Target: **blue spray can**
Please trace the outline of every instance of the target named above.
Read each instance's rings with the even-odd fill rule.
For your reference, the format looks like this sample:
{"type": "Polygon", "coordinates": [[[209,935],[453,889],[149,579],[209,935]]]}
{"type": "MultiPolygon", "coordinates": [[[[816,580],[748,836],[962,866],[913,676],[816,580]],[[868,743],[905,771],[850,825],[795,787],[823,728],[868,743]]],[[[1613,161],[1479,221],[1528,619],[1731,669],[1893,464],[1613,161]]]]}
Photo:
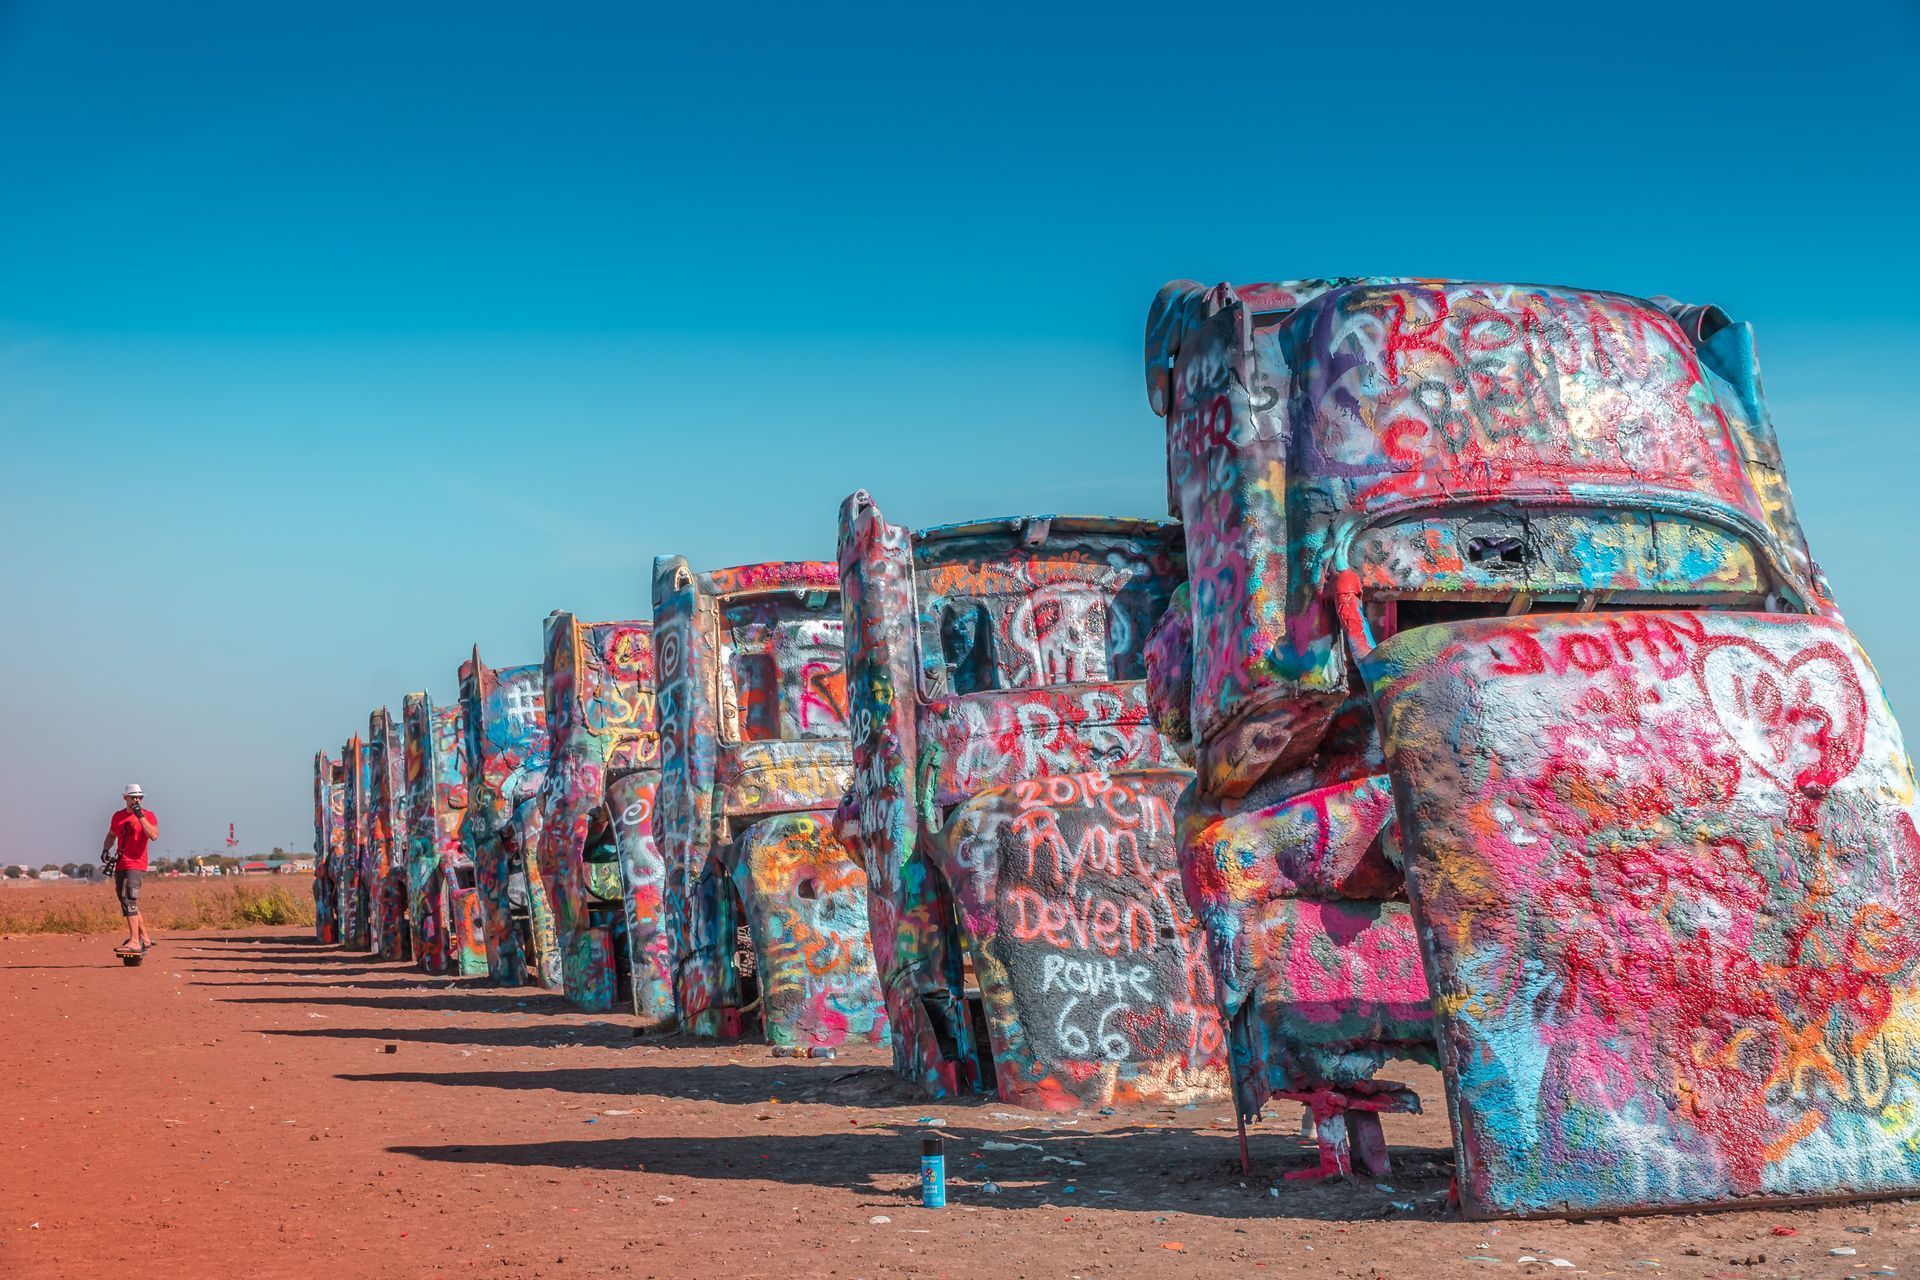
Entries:
{"type": "Polygon", "coordinates": [[[922,1206],[928,1208],[944,1208],[946,1204],[946,1194],[943,1139],[936,1135],[922,1137],[920,1166],[922,1206]]]}

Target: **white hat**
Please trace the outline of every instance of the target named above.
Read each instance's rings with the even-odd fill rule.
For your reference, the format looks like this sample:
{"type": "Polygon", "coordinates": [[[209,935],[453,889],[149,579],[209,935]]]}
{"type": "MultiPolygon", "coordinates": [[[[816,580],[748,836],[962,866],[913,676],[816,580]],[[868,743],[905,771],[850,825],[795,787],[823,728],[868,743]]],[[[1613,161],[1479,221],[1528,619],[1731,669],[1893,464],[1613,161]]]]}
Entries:
{"type": "Polygon", "coordinates": [[[143,797],[144,793],[142,787],[137,783],[131,783],[123,790],[123,797],[143,797]]]}

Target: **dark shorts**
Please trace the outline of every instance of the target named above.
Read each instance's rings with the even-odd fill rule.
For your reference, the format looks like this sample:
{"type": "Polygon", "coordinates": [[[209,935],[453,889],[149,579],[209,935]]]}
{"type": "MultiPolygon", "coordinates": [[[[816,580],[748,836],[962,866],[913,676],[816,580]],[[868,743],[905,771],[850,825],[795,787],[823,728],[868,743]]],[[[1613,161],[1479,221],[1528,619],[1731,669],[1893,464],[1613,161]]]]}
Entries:
{"type": "Polygon", "coordinates": [[[139,896],[145,870],[116,870],[114,874],[115,889],[124,915],[131,916],[139,913],[139,896]]]}

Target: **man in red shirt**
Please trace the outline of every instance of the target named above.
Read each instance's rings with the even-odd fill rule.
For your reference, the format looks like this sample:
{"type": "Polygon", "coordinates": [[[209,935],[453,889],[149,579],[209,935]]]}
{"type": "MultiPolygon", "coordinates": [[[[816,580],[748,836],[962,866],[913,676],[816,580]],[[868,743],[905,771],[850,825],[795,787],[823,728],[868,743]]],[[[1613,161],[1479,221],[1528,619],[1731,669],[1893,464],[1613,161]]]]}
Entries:
{"type": "Polygon", "coordinates": [[[121,949],[148,949],[154,945],[144,926],[139,908],[139,893],[148,865],[148,844],[158,834],[157,817],[143,808],[143,789],[137,784],[130,784],[123,793],[124,807],[113,815],[102,851],[103,862],[111,849],[115,851],[113,870],[116,892],[129,929],[129,935],[121,949]]]}

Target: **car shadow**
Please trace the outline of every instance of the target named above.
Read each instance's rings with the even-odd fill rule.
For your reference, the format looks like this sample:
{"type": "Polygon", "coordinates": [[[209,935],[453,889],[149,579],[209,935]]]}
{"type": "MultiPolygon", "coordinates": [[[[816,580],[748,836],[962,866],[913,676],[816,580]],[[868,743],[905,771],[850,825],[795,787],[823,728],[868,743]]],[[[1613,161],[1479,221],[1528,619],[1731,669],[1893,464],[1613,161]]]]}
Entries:
{"type": "MultiPolygon", "coordinates": [[[[636,1094],[734,1104],[809,1102],[845,1106],[927,1106],[922,1092],[884,1066],[840,1067],[830,1060],[768,1059],[764,1065],[643,1063],[599,1068],[566,1068],[457,1072],[395,1072],[340,1074],[335,1078],[353,1082],[515,1090],[550,1090],[566,1093],[630,1097],[636,1094]]],[[[949,1110],[976,1105],[970,1100],[960,1104],[945,1102],[938,1105],[949,1110]]],[[[765,1046],[748,1047],[765,1053],[765,1046]]]]}
{"type": "Polygon", "coordinates": [[[1255,1147],[1254,1176],[1241,1172],[1233,1133],[1128,1125],[1093,1133],[888,1124],[825,1134],[567,1139],[531,1143],[395,1145],[388,1151],[436,1162],[617,1171],[713,1180],[750,1180],[847,1190],[889,1204],[917,1204],[917,1193],[902,1190],[902,1175],[916,1172],[921,1138],[936,1131],[946,1139],[950,1202],[1003,1208],[1051,1206],[1183,1213],[1242,1219],[1308,1219],[1349,1222],[1368,1218],[1447,1219],[1446,1194],[1452,1169],[1450,1153],[1440,1149],[1392,1147],[1396,1169],[1390,1189],[1382,1190],[1371,1181],[1286,1181],[1279,1174],[1313,1166],[1312,1144],[1267,1133],[1255,1147]],[[981,1189],[990,1178],[1000,1188],[996,1194],[981,1189]]]}
{"type": "Polygon", "coordinates": [[[209,943],[236,944],[270,944],[299,947],[312,951],[337,947],[338,944],[320,942],[316,939],[302,939],[299,935],[289,934],[247,935],[220,933],[195,936],[191,941],[209,943]]]}
{"type": "MultiPolygon", "coordinates": [[[[457,988],[408,984],[410,988],[423,993],[417,996],[290,995],[282,996],[227,997],[225,1003],[252,1005],[293,1005],[402,1011],[436,1011],[486,1013],[511,1013],[548,1016],[581,1013],[557,994],[538,989],[507,989],[484,986],[457,988]]],[[[257,988],[258,982],[238,985],[257,988]]]]}
{"type": "MultiPolygon", "coordinates": [[[[501,997],[501,988],[490,986],[480,979],[447,979],[423,972],[418,979],[366,979],[350,976],[341,983],[278,983],[278,986],[297,986],[302,990],[416,990],[420,992],[490,992],[495,1000],[501,997]]],[[[204,979],[195,979],[187,986],[247,986],[257,991],[262,986],[277,986],[271,979],[255,979],[233,983],[210,983],[204,979]]],[[[208,973],[232,973],[232,969],[209,969],[208,973]]],[[[300,1004],[316,1004],[310,1000],[301,1000],[300,1004]]],[[[422,1007],[417,1001],[408,1007],[422,1007]]],[[[321,975],[321,977],[338,977],[338,975],[321,975]]]]}
{"type": "MultiPolygon", "coordinates": [[[[374,966],[302,967],[290,965],[265,967],[251,967],[229,966],[200,968],[195,971],[218,975],[245,974],[297,977],[354,977],[358,975],[387,975],[395,972],[390,965],[374,966]]],[[[452,976],[448,975],[422,975],[429,979],[452,976]]],[[[195,956],[196,965],[205,958],[195,956]]]]}
{"type": "Polygon", "coordinates": [[[510,1026],[419,1028],[337,1027],[263,1028],[260,1034],[298,1038],[332,1038],[461,1046],[550,1048],[575,1045],[621,1048],[631,1046],[634,1039],[628,1030],[606,1023],[574,1024],[545,1023],[510,1026]]]}
{"type": "MultiPolygon", "coordinates": [[[[330,951],[326,949],[293,950],[265,947],[255,947],[246,949],[199,949],[195,953],[210,959],[231,960],[279,960],[311,962],[337,956],[342,962],[405,965],[408,961],[386,960],[371,952],[349,951],[330,951]]],[[[188,938],[179,944],[180,950],[195,948],[204,940],[188,938]]]]}

